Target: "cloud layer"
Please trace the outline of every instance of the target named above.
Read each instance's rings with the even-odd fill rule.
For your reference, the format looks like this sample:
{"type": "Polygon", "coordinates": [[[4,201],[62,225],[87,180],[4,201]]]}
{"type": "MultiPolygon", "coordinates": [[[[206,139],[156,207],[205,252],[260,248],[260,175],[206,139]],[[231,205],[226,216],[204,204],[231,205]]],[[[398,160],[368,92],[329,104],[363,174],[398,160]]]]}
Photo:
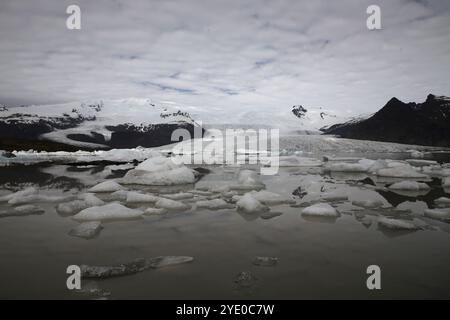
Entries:
{"type": "Polygon", "coordinates": [[[289,0],[281,1],[239,0],[127,1],[123,0],[69,1],[48,0],[44,1],[9,0],[0,2],[0,103],[11,104],[45,103],[102,98],[148,97],[163,101],[172,101],[184,106],[193,106],[224,115],[224,122],[231,122],[249,113],[275,114],[289,110],[292,105],[322,106],[341,115],[352,115],[375,112],[392,96],[408,101],[422,101],[429,92],[450,96],[450,5],[447,0],[423,1],[394,0],[386,1],[343,0],[337,1],[309,1],[289,0]],[[366,28],[366,7],[376,2],[382,9],[382,30],[370,31],[366,28]],[[66,6],[78,3],[82,12],[82,30],[66,30],[66,6]]]}

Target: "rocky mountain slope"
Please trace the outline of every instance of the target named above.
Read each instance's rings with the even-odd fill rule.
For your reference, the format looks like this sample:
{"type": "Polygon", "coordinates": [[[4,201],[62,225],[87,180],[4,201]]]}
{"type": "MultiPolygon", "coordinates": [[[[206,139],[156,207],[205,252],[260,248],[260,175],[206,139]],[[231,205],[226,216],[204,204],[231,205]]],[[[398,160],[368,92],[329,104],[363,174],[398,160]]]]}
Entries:
{"type": "Polygon", "coordinates": [[[384,107],[367,119],[361,119],[333,125],[329,127],[320,129],[326,134],[331,134],[346,138],[401,143],[445,147],[450,147],[450,98],[442,96],[437,96],[430,94],[423,103],[405,103],[396,98],[392,98],[384,107]]]}

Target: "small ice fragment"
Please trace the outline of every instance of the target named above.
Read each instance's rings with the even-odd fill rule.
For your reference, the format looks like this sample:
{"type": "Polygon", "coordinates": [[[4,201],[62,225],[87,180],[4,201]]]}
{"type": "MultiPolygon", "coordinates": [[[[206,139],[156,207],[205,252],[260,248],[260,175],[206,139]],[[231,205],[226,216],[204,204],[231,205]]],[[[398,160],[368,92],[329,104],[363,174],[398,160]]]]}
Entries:
{"type": "Polygon", "coordinates": [[[269,211],[267,212],[263,212],[260,216],[261,219],[265,219],[266,220],[274,218],[278,216],[282,215],[282,212],[273,212],[269,211]]]}
{"type": "Polygon", "coordinates": [[[248,288],[253,286],[258,282],[258,278],[256,276],[249,272],[243,271],[244,272],[240,272],[235,278],[234,281],[239,287],[248,288]]]}
{"type": "Polygon", "coordinates": [[[433,219],[440,220],[446,222],[450,222],[450,209],[427,209],[423,212],[425,216],[433,219]]]}
{"type": "Polygon", "coordinates": [[[418,191],[423,190],[427,190],[431,188],[426,183],[422,183],[414,181],[402,181],[393,184],[388,187],[389,189],[396,190],[418,191]]]}
{"type": "Polygon", "coordinates": [[[277,265],[278,263],[278,258],[274,257],[255,257],[254,261],[253,259],[253,264],[259,266],[269,267],[273,267],[277,265]]]}
{"type": "Polygon", "coordinates": [[[445,177],[447,178],[442,179],[442,184],[444,188],[450,187],[450,177],[445,177]]]}
{"type": "Polygon", "coordinates": [[[162,198],[159,198],[155,205],[158,208],[162,208],[170,210],[187,210],[191,208],[189,205],[185,204],[182,202],[174,200],[162,198]]]}
{"type": "Polygon", "coordinates": [[[214,199],[212,200],[207,200],[197,201],[196,204],[198,208],[204,208],[212,210],[216,210],[229,208],[234,207],[222,199],[214,199]]]}
{"type": "Polygon", "coordinates": [[[148,267],[153,268],[160,268],[175,265],[187,263],[191,262],[195,259],[194,258],[189,256],[159,256],[161,257],[157,257],[148,259],[146,263],[148,267]]]}
{"type": "Polygon", "coordinates": [[[389,229],[396,230],[417,230],[420,228],[411,222],[406,220],[394,219],[383,217],[378,220],[378,224],[389,229]]]}
{"type": "Polygon", "coordinates": [[[73,217],[73,219],[81,221],[100,221],[109,220],[130,219],[137,218],[142,216],[143,212],[139,210],[135,209],[130,209],[116,202],[114,202],[101,206],[96,206],[85,209],[80,212],[73,217]]]}
{"type": "Polygon", "coordinates": [[[353,205],[366,208],[376,208],[381,207],[384,205],[383,201],[382,201],[378,199],[374,199],[372,200],[368,199],[366,200],[353,200],[352,203],[353,205]]]}
{"type": "Polygon", "coordinates": [[[133,192],[128,192],[126,199],[126,202],[129,203],[153,203],[157,202],[160,198],[156,196],[149,194],[144,194],[137,192],[131,191],[133,192]]]}
{"type": "Polygon", "coordinates": [[[450,198],[445,197],[441,197],[439,198],[434,200],[434,201],[437,205],[444,206],[450,206],[450,198]]]}
{"type": "Polygon", "coordinates": [[[191,193],[185,193],[181,192],[179,193],[169,194],[165,194],[161,195],[161,197],[173,200],[180,200],[189,199],[193,198],[194,195],[191,193]]]}
{"type": "Polygon", "coordinates": [[[338,217],[340,215],[339,214],[335,208],[334,208],[330,205],[326,203],[318,203],[307,207],[302,210],[302,215],[309,216],[334,217],[338,217]]]}
{"type": "Polygon", "coordinates": [[[69,235],[86,239],[91,239],[97,236],[103,228],[100,221],[89,221],[91,222],[86,222],[80,223],[80,224],[69,231],[69,235]]]}
{"type": "Polygon", "coordinates": [[[238,209],[241,211],[248,213],[252,213],[259,212],[269,211],[269,208],[254,198],[251,193],[247,193],[239,199],[236,204],[238,209]]]}
{"type": "Polygon", "coordinates": [[[148,208],[144,211],[144,215],[161,215],[167,213],[167,209],[161,208],[148,208]]]}
{"type": "Polygon", "coordinates": [[[94,186],[88,190],[89,192],[100,193],[111,193],[119,190],[123,190],[123,187],[115,181],[111,180],[107,181],[105,181],[101,183],[94,186]]]}

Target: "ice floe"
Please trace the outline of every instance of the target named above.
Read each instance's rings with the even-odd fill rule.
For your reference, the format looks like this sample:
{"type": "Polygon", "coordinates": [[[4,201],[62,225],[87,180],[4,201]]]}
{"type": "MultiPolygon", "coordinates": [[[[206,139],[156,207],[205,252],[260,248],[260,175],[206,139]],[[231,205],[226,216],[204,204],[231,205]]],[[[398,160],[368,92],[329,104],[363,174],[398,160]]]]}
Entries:
{"type": "Polygon", "coordinates": [[[450,209],[426,209],[424,213],[425,216],[433,219],[440,220],[446,222],[450,222],[450,209]]]}
{"type": "Polygon", "coordinates": [[[96,206],[85,209],[81,211],[72,218],[79,221],[103,221],[110,220],[131,219],[140,217],[143,213],[142,211],[135,209],[131,209],[124,206],[117,202],[113,202],[102,206],[96,206]]]}
{"type": "Polygon", "coordinates": [[[394,166],[395,163],[391,163],[391,167],[387,168],[380,169],[376,172],[378,176],[386,177],[407,178],[415,178],[419,179],[424,178],[428,178],[428,176],[424,174],[419,172],[409,165],[404,165],[406,164],[394,166]]]}
{"type": "Polygon", "coordinates": [[[278,263],[278,258],[274,257],[255,257],[253,261],[253,264],[257,266],[272,267],[276,266],[278,263]]]}
{"type": "Polygon", "coordinates": [[[333,207],[330,205],[326,203],[318,203],[307,207],[302,210],[302,215],[309,216],[330,217],[338,217],[339,215],[338,211],[333,207]]]}
{"type": "Polygon", "coordinates": [[[103,228],[100,221],[88,221],[90,222],[86,222],[80,223],[80,224],[69,231],[69,235],[86,239],[91,239],[97,236],[103,228]]]}
{"type": "Polygon", "coordinates": [[[195,258],[187,256],[161,256],[148,259],[140,258],[134,260],[130,262],[114,266],[100,266],[80,265],[81,273],[82,278],[100,278],[100,279],[113,277],[124,276],[138,273],[151,268],[159,268],[181,264],[192,262],[195,258]]]}
{"type": "Polygon", "coordinates": [[[88,189],[89,192],[100,193],[110,193],[124,189],[120,184],[113,180],[109,180],[98,184],[88,189]]]}
{"type": "Polygon", "coordinates": [[[182,164],[175,161],[171,158],[166,157],[159,153],[155,152],[152,157],[149,158],[140,164],[134,169],[128,171],[126,175],[122,178],[121,182],[125,184],[152,185],[169,185],[190,184],[195,182],[196,176],[195,171],[182,164]]]}
{"type": "Polygon", "coordinates": [[[291,198],[286,197],[276,193],[264,190],[259,190],[261,191],[252,191],[250,192],[251,196],[260,202],[264,204],[269,206],[271,205],[288,204],[292,204],[296,201],[291,198]]]}
{"type": "Polygon", "coordinates": [[[13,209],[8,211],[4,211],[0,212],[0,218],[5,217],[19,216],[36,215],[40,215],[45,213],[45,210],[37,206],[33,205],[21,205],[23,206],[18,206],[13,209]]]}
{"type": "Polygon", "coordinates": [[[157,202],[160,198],[160,197],[150,194],[145,194],[133,191],[131,191],[127,193],[126,200],[127,203],[153,203],[157,202]]]}
{"type": "Polygon", "coordinates": [[[214,199],[212,200],[207,200],[197,201],[196,204],[197,208],[204,208],[212,210],[216,210],[229,208],[233,208],[234,206],[228,203],[222,199],[214,199]]]}
{"type": "Polygon", "coordinates": [[[445,188],[450,188],[450,177],[447,177],[443,179],[442,182],[442,186],[445,188]]]}
{"type": "Polygon", "coordinates": [[[166,213],[167,213],[168,210],[164,208],[148,208],[144,211],[144,215],[162,215],[166,213]]]}
{"type": "Polygon", "coordinates": [[[253,197],[251,193],[246,193],[244,196],[240,197],[240,198],[236,203],[238,210],[239,210],[246,213],[252,213],[268,211],[269,209],[268,207],[253,197]]]}
{"type": "Polygon", "coordinates": [[[414,181],[403,181],[392,184],[388,187],[389,189],[398,190],[417,191],[430,189],[429,185],[425,183],[422,183],[414,181]]]}
{"type": "Polygon", "coordinates": [[[188,210],[192,207],[180,201],[163,198],[159,198],[155,205],[157,208],[161,208],[169,210],[177,210],[183,211],[188,210]]]}
{"type": "Polygon", "coordinates": [[[421,229],[416,225],[410,221],[398,219],[394,219],[385,217],[382,217],[378,219],[378,225],[379,225],[386,228],[394,230],[416,230],[421,229]]]}
{"type": "Polygon", "coordinates": [[[445,207],[450,206],[450,198],[445,197],[441,197],[439,198],[434,200],[434,204],[435,203],[440,206],[445,207]]]}
{"type": "Polygon", "coordinates": [[[352,203],[353,205],[366,208],[378,208],[384,206],[385,204],[382,200],[378,199],[366,199],[362,200],[353,200],[352,203]]]}

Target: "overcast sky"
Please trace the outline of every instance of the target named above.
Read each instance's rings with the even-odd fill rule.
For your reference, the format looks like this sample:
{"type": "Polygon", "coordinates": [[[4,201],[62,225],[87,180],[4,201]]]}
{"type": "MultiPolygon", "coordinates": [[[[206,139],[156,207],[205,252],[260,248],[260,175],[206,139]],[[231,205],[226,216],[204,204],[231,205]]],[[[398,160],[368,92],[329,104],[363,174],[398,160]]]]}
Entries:
{"type": "Polygon", "coordinates": [[[42,1],[0,0],[0,102],[7,105],[34,104],[103,98],[146,97],[217,110],[229,110],[231,119],[235,110],[252,109],[269,113],[298,104],[306,106],[323,106],[341,114],[370,113],[379,110],[393,95],[405,101],[423,101],[428,93],[450,96],[450,1],[446,0],[369,0],[310,1],[288,0],[284,1],[266,0],[145,1],[115,0],[75,1],[52,0],[42,1]],[[369,31],[366,27],[366,9],[371,3],[381,6],[382,30],[369,31]],[[77,3],[82,10],[81,30],[67,30],[66,25],[66,6],[77,3]]]}

